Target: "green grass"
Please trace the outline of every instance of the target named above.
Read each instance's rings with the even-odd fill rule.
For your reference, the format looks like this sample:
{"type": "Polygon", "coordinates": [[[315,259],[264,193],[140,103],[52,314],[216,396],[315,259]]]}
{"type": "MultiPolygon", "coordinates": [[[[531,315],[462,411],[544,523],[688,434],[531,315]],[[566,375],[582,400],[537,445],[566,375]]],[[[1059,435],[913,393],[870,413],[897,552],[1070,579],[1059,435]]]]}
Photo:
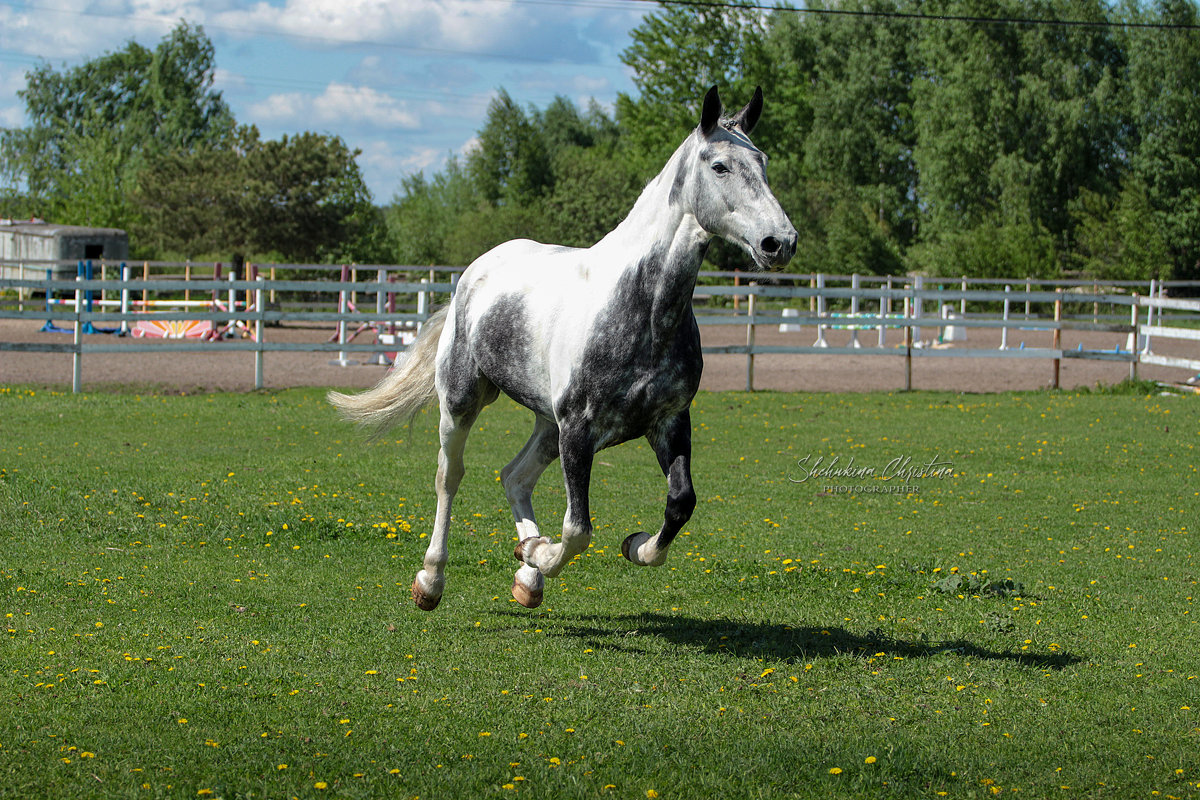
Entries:
{"type": "MultiPolygon", "coordinates": [[[[484,413],[468,447],[468,475],[457,502],[446,593],[438,611],[421,613],[407,597],[433,517],[434,417],[427,413],[380,445],[364,446],[314,391],[212,396],[66,395],[0,388],[0,786],[0,797],[409,797],[667,798],[900,797],[1190,797],[1200,795],[1200,685],[1196,622],[1200,406],[1194,398],[1087,393],[798,395],[701,394],[693,410],[698,510],[661,569],[634,567],[619,556],[622,538],[659,521],[666,489],[646,445],[634,442],[599,454],[591,493],[597,531],[591,548],[547,585],[545,605],[531,612],[510,601],[514,533],[497,476],[530,430],[529,415],[504,400],[484,413]],[[949,462],[952,475],[912,478],[915,494],[855,493],[849,486],[897,486],[897,478],[801,479],[818,457],[882,471],[893,458],[949,462]]],[[[564,490],[553,467],[535,495],[545,532],[561,523],[564,490]]]]}

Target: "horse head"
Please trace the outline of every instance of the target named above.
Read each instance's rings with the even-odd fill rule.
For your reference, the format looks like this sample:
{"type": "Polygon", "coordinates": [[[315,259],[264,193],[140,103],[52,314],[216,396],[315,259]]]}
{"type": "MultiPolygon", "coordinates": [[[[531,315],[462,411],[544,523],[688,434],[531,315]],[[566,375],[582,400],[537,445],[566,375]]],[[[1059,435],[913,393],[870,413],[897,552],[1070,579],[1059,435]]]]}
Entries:
{"type": "Polygon", "coordinates": [[[733,117],[723,118],[721,101],[714,85],[705,96],[700,123],[693,134],[693,146],[675,179],[672,197],[689,203],[697,221],[704,230],[741,246],[761,269],[786,264],[796,252],[797,232],[768,186],[766,175],[767,157],[748,138],[763,110],[763,93],[757,87],[751,101],[733,117]]]}

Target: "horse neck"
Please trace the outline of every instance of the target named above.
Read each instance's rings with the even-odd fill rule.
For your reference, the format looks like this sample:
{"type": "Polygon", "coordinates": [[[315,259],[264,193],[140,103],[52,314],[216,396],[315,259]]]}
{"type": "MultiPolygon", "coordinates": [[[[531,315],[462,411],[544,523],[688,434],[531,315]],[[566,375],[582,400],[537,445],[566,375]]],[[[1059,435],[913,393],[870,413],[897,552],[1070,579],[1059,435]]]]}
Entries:
{"type": "Polygon", "coordinates": [[[689,136],[676,151],[662,171],[646,185],[627,217],[594,248],[625,271],[622,281],[635,281],[653,296],[654,317],[659,323],[675,326],[683,318],[682,310],[690,307],[693,287],[711,236],[700,226],[690,208],[681,196],[673,198],[672,194],[680,195],[679,180],[696,145],[695,136],[689,136]]]}

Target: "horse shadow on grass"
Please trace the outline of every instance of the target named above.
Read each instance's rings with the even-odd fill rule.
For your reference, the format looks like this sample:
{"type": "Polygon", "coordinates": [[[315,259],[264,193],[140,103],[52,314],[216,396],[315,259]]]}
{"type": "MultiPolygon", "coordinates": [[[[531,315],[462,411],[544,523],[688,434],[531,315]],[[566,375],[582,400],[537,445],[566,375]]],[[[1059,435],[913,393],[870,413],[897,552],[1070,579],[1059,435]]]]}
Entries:
{"type": "MultiPolygon", "coordinates": [[[[1082,658],[1066,652],[1042,653],[992,650],[966,640],[934,641],[924,639],[913,641],[891,637],[878,630],[857,634],[837,626],[825,627],[749,622],[732,619],[704,619],[687,616],[644,612],[618,616],[588,615],[541,620],[545,635],[576,638],[592,649],[619,652],[642,652],[639,641],[651,637],[674,645],[737,658],[775,660],[789,663],[841,656],[871,658],[880,655],[907,659],[924,658],[947,654],[985,661],[1007,662],[1018,666],[1048,670],[1060,670],[1081,662],[1082,658]]],[[[500,612],[517,616],[516,612],[500,612]]]]}

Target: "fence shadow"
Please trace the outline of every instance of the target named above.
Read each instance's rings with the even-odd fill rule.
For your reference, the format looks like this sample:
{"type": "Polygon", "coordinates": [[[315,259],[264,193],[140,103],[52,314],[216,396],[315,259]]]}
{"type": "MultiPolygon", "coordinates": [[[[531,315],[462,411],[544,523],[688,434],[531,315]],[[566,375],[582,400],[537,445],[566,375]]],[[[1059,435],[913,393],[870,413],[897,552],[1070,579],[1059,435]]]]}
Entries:
{"type": "MultiPolygon", "coordinates": [[[[617,616],[589,615],[542,622],[546,635],[577,638],[595,650],[631,651],[638,640],[651,637],[676,645],[739,658],[799,662],[845,655],[871,659],[877,654],[908,659],[950,654],[985,661],[1008,662],[1022,667],[1059,670],[1081,662],[1082,658],[1067,652],[1034,654],[1018,651],[995,651],[966,640],[936,641],[909,641],[888,636],[881,631],[858,634],[837,626],[817,627],[776,623],[752,623],[729,619],[704,619],[687,616],[644,613],[617,616]]],[[[518,616],[516,612],[499,612],[518,616]]]]}

